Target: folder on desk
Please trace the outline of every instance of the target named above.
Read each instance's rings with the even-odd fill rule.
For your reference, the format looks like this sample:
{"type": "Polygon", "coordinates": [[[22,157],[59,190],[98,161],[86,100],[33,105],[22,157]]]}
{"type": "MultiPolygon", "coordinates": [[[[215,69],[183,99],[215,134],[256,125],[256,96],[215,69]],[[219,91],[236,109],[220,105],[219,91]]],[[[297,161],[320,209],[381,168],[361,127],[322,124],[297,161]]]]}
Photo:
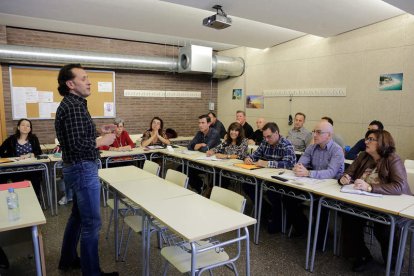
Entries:
{"type": "Polygon", "coordinates": [[[15,162],[14,161],[14,160],[9,158],[0,158],[0,164],[3,163],[15,162]]]}
{"type": "Polygon", "coordinates": [[[11,183],[0,184],[0,191],[8,190],[10,188],[18,189],[21,188],[25,188],[30,187],[30,181],[23,181],[19,182],[15,182],[11,183]]]}
{"type": "Polygon", "coordinates": [[[252,170],[262,168],[256,165],[252,164],[236,163],[238,164],[234,164],[234,166],[249,170],[252,170]]]}

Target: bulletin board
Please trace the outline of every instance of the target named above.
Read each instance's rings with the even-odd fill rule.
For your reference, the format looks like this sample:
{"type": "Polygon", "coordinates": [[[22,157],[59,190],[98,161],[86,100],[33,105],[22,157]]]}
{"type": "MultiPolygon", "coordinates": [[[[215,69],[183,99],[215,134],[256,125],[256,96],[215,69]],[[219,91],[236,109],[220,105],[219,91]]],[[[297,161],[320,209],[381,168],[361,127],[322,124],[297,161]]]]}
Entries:
{"type": "MultiPolygon", "coordinates": [[[[57,108],[63,98],[59,93],[57,89],[58,86],[57,79],[60,68],[31,67],[23,66],[9,66],[11,91],[12,109],[13,120],[17,120],[21,118],[38,119],[54,119],[57,108]]],[[[91,83],[91,94],[87,99],[89,112],[93,118],[115,118],[116,114],[115,105],[115,72],[109,71],[86,70],[89,79],[91,83]]]]}

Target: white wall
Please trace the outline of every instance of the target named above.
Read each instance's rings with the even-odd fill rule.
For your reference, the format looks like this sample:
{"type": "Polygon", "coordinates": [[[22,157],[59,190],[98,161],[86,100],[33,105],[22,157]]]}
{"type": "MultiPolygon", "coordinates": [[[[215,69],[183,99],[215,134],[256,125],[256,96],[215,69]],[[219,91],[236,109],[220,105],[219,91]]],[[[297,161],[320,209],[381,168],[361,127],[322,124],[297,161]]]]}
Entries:
{"type": "MultiPolygon", "coordinates": [[[[236,109],[245,109],[244,101],[231,100],[232,88],[242,88],[245,95],[261,95],[265,89],[317,88],[346,87],[347,97],[294,97],[291,106],[292,115],[299,111],[307,115],[306,127],[311,130],[320,117],[329,115],[334,121],[335,131],[343,137],[347,145],[352,145],[365,134],[368,123],[375,119],[382,121],[386,129],[391,132],[396,141],[398,154],[403,158],[414,158],[414,80],[414,16],[407,14],[398,17],[330,38],[322,38],[309,35],[265,50],[246,48],[239,48],[221,52],[220,55],[239,56],[245,59],[246,65],[245,74],[241,77],[220,81],[218,91],[218,115],[226,127],[234,121],[236,109]],[[403,91],[379,91],[379,75],[385,73],[400,73],[404,73],[403,91]]],[[[281,129],[281,133],[285,135],[290,127],[287,123],[290,112],[289,98],[285,97],[265,98],[265,108],[261,110],[246,109],[248,120],[255,129],[255,121],[258,116],[263,116],[269,121],[275,121],[281,129]]]]}

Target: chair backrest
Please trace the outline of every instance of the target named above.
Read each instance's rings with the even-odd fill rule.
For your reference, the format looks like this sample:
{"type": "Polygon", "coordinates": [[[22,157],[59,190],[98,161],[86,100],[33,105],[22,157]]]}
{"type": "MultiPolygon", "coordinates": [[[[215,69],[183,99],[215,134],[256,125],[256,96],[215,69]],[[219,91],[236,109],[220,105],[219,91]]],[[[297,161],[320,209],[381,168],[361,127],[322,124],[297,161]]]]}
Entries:
{"type": "Polygon", "coordinates": [[[214,186],[211,194],[210,199],[214,201],[232,209],[238,212],[239,212],[243,213],[244,211],[246,200],[243,196],[230,190],[226,189],[216,186],[214,186]]]}
{"type": "Polygon", "coordinates": [[[169,168],[165,177],[165,180],[169,181],[182,187],[187,188],[189,178],[188,177],[188,176],[181,172],[170,169],[169,168]]]}
{"type": "Polygon", "coordinates": [[[406,159],[404,163],[405,168],[408,169],[414,169],[414,160],[412,160],[406,159]]]}
{"type": "Polygon", "coordinates": [[[149,160],[145,160],[144,167],[143,165],[143,170],[144,170],[157,176],[159,176],[160,168],[159,164],[158,164],[154,162],[149,160]]]}
{"type": "Polygon", "coordinates": [[[408,184],[412,193],[414,192],[414,169],[407,169],[407,178],[408,184]]]}

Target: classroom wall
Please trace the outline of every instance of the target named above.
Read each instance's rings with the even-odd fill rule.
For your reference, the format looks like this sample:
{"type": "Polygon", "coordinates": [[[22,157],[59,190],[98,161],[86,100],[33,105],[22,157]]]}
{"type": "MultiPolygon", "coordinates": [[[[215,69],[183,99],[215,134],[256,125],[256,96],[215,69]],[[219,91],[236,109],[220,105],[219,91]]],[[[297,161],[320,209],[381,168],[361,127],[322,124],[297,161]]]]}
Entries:
{"type": "Polygon", "coordinates": [[[311,130],[321,116],[330,116],[334,121],[335,132],[342,136],[347,144],[352,145],[365,134],[368,123],[374,119],[381,120],[396,140],[397,150],[401,157],[414,159],[414,143],[412,139],[414,133],[414,16],[407,14],[330,38],[323,38],[310,35],[264,50],[253,49],[244,47],[221,52],[220,55],[237,56],[244,57],[246,64],[246,70],[243,76],[219,82],[218,90],[219,94],[218,103],[219,117],[227,127],[234,119],[236,109],[244,109],[245,104],[243,100],[231,100],[231,93],[233,88],[242,88],[245,95],[263,95],[263,90],[270,89],[318,88],[346,87],[347,97],[295,97],[290,106],[288,97],[265,98],[265,108],[261,110],[247,109],[248,122],[254,127],[257,116],[263,116],[269,121],[276,121],[285,136],[290,128],[288,124],[288,115],[301,111],[307,115],[306,127],[311,130]],[[404,73],[403,91],[379,91],[379,75],[385,73],[400,73],[404,73]]]}
{"type": "MultiPolygon", "coordinates": [[[[217,80],[213,80],[207,75],[198,75],[143,71],[121,70],[115,70],[115,80],[117,116],[123,118],[126,122],[126,129],[132,134],[143,133],[148,127],[152,117],[159,116],[164,120],[164,128],[173,128],[181,135],[186,136],[193,135],[198,129],[198,115],[208,112],[208,103],[211,101],[217,104],[217,80]],[[174,90],[187,91],[201,91],[201,98],[150,98],[124,97],[122,92],[126,89],[174,90]]],[[[178,48],[174,46],[145,43],[122,40],[49,32],[0,26],[0,43],[6,43],[12,45],[18,45],[77,50],[86,50],[95,52],[134,55],[147,56],[178,57],[178,48]]],[[[7,133],[12,134],[17,121],[12,121],[10,83],[8,64],[1,64],[4,93],[5,114],[7,133]]],[[[41,143],[53,143],[55,137],[54,120],[33,120],[33,129],[40,139],[41,143]]],[[[95,124],[111,123],[113,119],[95,119],[95,124]]]]}

